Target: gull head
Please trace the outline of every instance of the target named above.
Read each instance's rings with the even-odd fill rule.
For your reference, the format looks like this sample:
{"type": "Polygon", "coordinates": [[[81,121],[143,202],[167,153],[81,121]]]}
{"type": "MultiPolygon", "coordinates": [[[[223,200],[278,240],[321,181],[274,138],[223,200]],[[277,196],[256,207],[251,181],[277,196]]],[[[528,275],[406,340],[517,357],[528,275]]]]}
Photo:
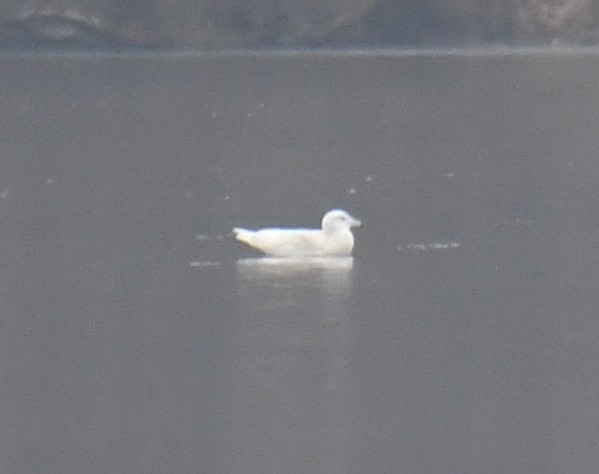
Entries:
{"type": "Polygon", "coordinates": [[[361,221],[353,217],[345,211],[340,209],[333,209],[325,214],[322,220],[322,229],[325,234],[329,234],[334,233],[340,230],[347,230],[352,228],[361,226],[361,221]]]}

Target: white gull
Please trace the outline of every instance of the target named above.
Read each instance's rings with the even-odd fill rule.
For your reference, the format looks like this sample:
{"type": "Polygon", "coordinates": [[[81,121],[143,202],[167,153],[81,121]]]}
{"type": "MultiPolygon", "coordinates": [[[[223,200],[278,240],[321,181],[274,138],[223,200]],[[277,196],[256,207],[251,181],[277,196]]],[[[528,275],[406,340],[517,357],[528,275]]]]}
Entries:
{"type": "Polygon", "coordinates": [[[291,228],[268,228],[257,230],[250,230],[238,227],[232,228],[237,240],[246,244],[269,256],[282,257],[346,257],[351,255],[354,243],[354,237],[350,228],[361,226],[361,222],[353,217],[345,211],[340,209],[334,209],[324,214],[321,229],[291,228]]]}

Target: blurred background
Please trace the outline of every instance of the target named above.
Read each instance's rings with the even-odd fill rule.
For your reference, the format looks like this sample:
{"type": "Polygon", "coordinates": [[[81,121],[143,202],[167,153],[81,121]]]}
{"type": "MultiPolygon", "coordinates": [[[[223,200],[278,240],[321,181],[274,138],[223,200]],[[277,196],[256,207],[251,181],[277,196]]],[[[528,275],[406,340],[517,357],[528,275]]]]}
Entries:
{"type": "Polygon", "coordinates": [[[287,0],[6,0],[0,4],[0,46],[3,50],[18,49],[49,49],[58,48],[114,50],[129,48],[214,50],[233,48],[333,48],[457,47],[495,44],[540,46],[561,43],[583,45],[597,45],[599,28],[599,2],[591,0],[287,0]]]}

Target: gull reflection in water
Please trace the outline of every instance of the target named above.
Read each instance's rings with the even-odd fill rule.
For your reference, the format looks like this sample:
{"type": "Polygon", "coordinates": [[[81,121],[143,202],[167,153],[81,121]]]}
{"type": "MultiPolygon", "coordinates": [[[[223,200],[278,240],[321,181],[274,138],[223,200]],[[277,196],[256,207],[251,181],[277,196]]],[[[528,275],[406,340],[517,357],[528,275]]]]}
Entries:
{"type": "MultiPolygon", "coordinates": [[[[246,288],[259,287],[266,291],[270,290],[288,288],[290,292],[273,291],[267,298],[272,302],[283,299],[290,303],[295,300],[305,302],[307,297],[317,298],[312,302],[319,301],[323,304],[331,303],[330,298],[345,299],[351,294],[352,282],[353,257],[336,258],[332,257],[288,258],[263,257],[242,259],[237,261],[237,276],[240,283],[246,288]]],[[[337,301],[337,306],[341,303],[337,301]]],[[[265,304],[264,300],[260,303],[265,304]]]]}
{"type": "MultiPolygon", "coordinates": [[[[287,439],[315,439],[314,449],[308,453],[317,472],[350,472],[352,457],[347,435],[351,430],[352,396],[352,373],[351,352],[356,305],[353,284],[353,258],[271,258],[263,257],[237,260],[237,288],[233,294],[237,310],[233,315],[227,355],[219,372],[226,380],[226,386],[235,387],[228,395],[224,412],[230,416],[229,435],[253,443],[256,451],[268,446],[281,450],[288,449],[287,439]]],[[[242,472],[249,459],[241,455],[233,459],[228,459],[223,472],[242,472]]]]}
{"type": "Polygon", "coordinates": [[[245,300],[244,307],[249,310],[254,307],[260,311],[284,307],[314,311],[326,320],[340,319],[347,317],[346,306],[352,298],[353,276],[352,278],[353,257],[336,258],[328,257],[294,258],[279,258],[264,257],[241,259],[237,263],[237,279],[240,286],[238,295],[245,300]]]}
{"type": "Polygon", "coordinates": [[[336,258],[328,257],[290,258],[262,257],[260,258],[245,258],[237,261],[238,268],[238,272],[247,276],[253,275],[268,276],[283,276],[287,275],[291,276],[318,270],[347,271],[352,269],[353,265],[353,257],[336,258]]]}

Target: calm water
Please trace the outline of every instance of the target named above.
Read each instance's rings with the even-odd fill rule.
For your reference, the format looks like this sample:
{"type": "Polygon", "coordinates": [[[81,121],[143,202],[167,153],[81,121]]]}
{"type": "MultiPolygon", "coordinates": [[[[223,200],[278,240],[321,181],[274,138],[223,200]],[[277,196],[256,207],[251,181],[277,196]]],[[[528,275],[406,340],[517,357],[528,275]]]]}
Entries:
{"type": "Polygon", "coordinates": [[[599,249],[597,130],[596,56],[531,54],[512,56],[280,56],[3,58],[1,143],[0,188],[0,472],[9,474],[122,473],[369,473],[594,473],[599,462],[599,291],[599,249]],[[227,235],[233,225],[316,225],[324,209],[341,205],[365,223],[357,232],[354,260],[289,263],[258,259],[227,235]]]}
{"type": "MultiPolygon", "coordinates": [[[[552,276],[565,259],[540,271],[520,262],[518,254],[493,261],[486,246],[461,243],[458,248],[421,246],[368,255],[359,244],[378,237],[366,228],[359,230],[356,258],[303,263],[251,258],[203,263],[199,261],[115,262],[103,267],[99,262],[59,262],[53,258],[29,260],[12,292],[13,311],[4,310],[2,343],[5,407],[3,413],[7,472],[70,472],[85,468],[92,472],[162,472],[175,469],[181,472],[263,473],[268,472],[481,472],[492,458],[497,472],[540,472],[573,465],[587,473],[575,453],[592,458],[599,407],[596,400],[597,318],[592,309],[580,310],[597,299],[591,286],[579,280],[575,293],[552,276]],[[54,273],[54,265],[62,265],[62,272],[54,273]]],[[[246,251],[233,247],[240,256],[246,251]]]]}

